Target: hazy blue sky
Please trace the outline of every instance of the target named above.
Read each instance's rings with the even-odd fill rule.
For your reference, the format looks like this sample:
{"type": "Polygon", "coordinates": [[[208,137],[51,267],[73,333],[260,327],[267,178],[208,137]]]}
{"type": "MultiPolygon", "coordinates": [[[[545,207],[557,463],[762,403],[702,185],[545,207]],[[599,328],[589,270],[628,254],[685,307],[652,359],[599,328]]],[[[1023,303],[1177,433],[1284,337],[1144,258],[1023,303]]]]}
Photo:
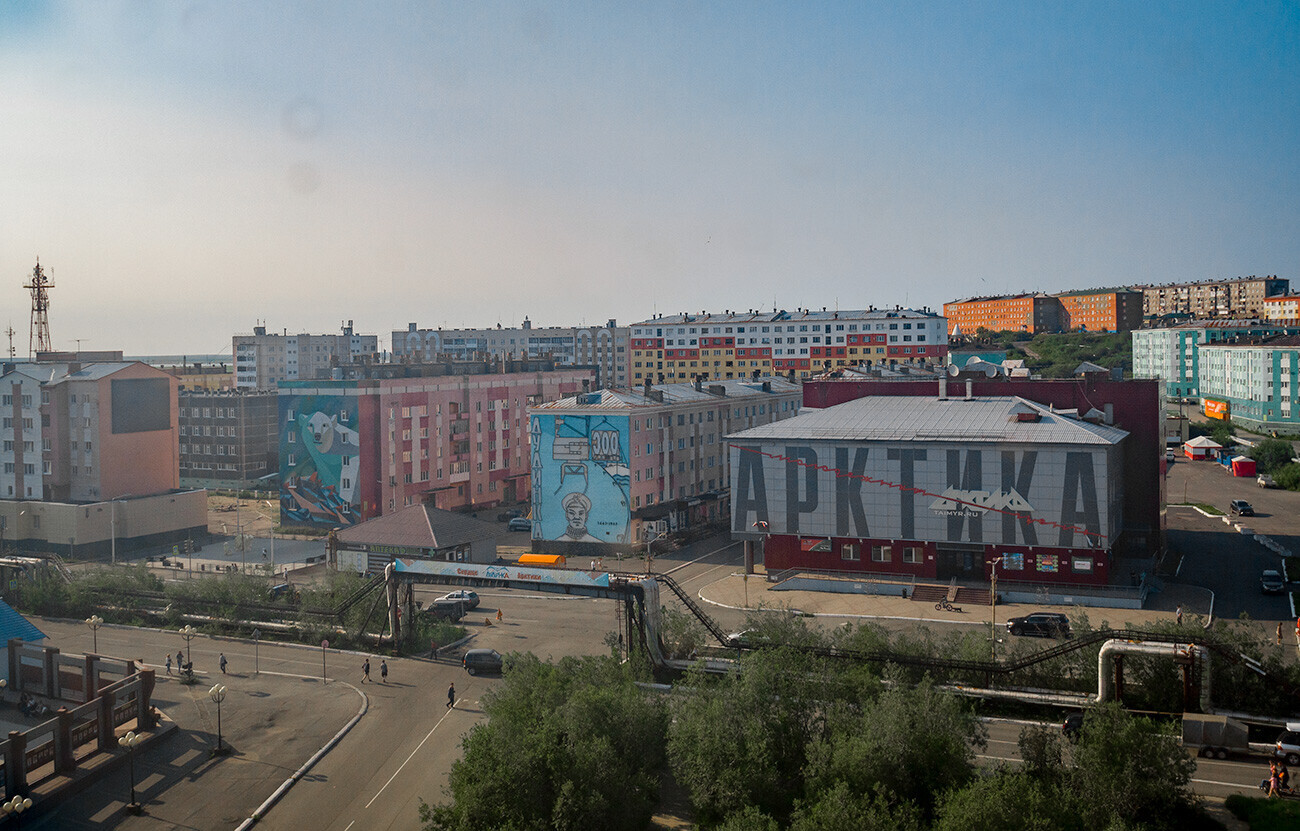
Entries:
{"type": "Polygon", "coordinates": [[[349,317],[366,334],[420,326],[552,325],[642,320],[660,311],[930,304],[976,294],[1270,274],[1300,280],[1300,13],[1298,3],[920,3],[715,3],[145,2],[0,0],[0,303],[26,355],[30,299],[21,287],[38,256],[54,275],[50,323],[55,347],[155,352],[220,352],[262,318],[272,330],[331,332],[349,317]]]}

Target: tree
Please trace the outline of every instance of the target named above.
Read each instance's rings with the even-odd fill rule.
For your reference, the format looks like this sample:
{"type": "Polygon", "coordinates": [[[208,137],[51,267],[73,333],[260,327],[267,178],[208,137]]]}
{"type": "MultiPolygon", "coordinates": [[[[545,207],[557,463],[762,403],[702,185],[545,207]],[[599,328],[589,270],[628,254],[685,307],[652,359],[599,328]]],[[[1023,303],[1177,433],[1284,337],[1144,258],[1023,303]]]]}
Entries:
{"type": "Polygon", "coordinates": [[[1080,818],[1055,784],[1041,779],[1027,771],[1014,772],[1004,769],[944,795],[938,807],[934,831],[1072,831],[1083,828],[1080,818]]]}
{"type": "Polygon", "coordinates": [[[1294,491],[1300,490],[1300,464],[1294,463],[1290,463],[1280,468],[1273,474],[1275,482],[1279,487],[1294,491]]]}
{"type": "Polygon", "coordinates": [[[909,802],[898,803],[879,787],[870,793],[858,792],[845,783],[840,781],[835,787],[820,794],[816,799],[800,802],[795,810],[790,826],[791,831],[920,831],[923,827],[920,812],[909,802]]]}
{"type": "Polygon", "coordinates": [[[856,792],[867,793],[879,788],[890,795],[896,804],[912,803],[928,814],[942,791],[962,786],[973,777],[975,748],[982,748],[986,743],[985,732],[968,705],[954,696],[936,690],[928,680],[914,688],[899,684],[885,690],[876,701],[853,712],[839,713],[826,737],[815,742],[808,754],[807,792],[813,800],[843,783],[856,792]]]}
{"type": "Polygon", "coordinates": [[[1271,474],[1290,464],[1295,452],[1292,443],[1278,439],[1270,438],[1262,441],[1256,446],[1251,454],[1252,458],[1256,461],[1259,472],[1271,474]]]}
{"type": "Polygon", "coordinates": [[[623,666],[608,657],[563,659],[557,664],[543,663],[531,655],[513,657],[503,684],[483,698],[488,721],[473,728],[463,743],[464,757],[453,765],[449,781],[450,805],[421,806],[420,817],[427,831],[475,831],[488,828],[521,831],[564,831],[568,829],[641,829],[648,823],[657,800],[657,784],[664,757],[667,712],[658,698],[644,695],[623,666]]]}

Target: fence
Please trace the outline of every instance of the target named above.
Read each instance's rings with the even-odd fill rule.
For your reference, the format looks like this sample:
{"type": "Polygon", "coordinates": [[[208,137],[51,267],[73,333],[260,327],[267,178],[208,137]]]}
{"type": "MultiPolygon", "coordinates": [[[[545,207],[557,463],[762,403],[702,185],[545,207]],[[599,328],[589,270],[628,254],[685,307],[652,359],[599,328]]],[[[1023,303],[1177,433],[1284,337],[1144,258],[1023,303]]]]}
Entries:
{"type": "Polygon", "coordinates": [[[157,725],[157,714],[150,702],[155,683],[155,670],[140,668],[132,661],[95,655],[62,656],[57,648],[30,644],[14,639],[8,642],[9,677],[15,694],[36,696],[55,702],[81,703],[71,709],[61,705],[50,719],[25,731],[12,731],[0,745],[6,798],[28,794],[31,787],[51,777],[71,774],[88,756],[117,749],[116,729],[133,720],[137,730],[149,730],[157,725]]]}

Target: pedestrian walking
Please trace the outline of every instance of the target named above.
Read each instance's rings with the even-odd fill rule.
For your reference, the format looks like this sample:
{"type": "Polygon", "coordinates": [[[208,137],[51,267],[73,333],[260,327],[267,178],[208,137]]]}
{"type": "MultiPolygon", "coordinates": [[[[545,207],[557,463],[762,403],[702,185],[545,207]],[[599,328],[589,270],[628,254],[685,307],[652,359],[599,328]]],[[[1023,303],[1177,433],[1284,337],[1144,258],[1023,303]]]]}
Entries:
{"type": "MultiPolygon", "coordinates": [[[[184,664],[184,660],[182,651],[178,650],[176,657],[176,663],[178,672],[183,668],[184,664]]],[[[1300,628],[1300,625],[1297,626],[1300,628]]]]}
{"type": "MultiPolygon", "coordinates": [[[[170,676],[172,668],[172,658],[169,652],[166,657],[166,674],[170,676]]],[[[1279,625],[1279,644],[1280,642],[1280,623],[1279,625]]]]}
{"type": "Polygon", "coordinates": [[[455,694],[454,682],[449,685],[447,696],[448,696],[447,709],[450,709],[454,707],[456,692],[455,694]]]}
{"type": "Polygon", "coordinates": [[[503,619],[503,613],[499,608],[496,613],[496,620],[500,623],[503,619]]]}
{"type": "Polygon", "coordinates": [[[1177,625],[1181,626],[1183,621],[1183,611],[1181,605],[1178,605],[1175,613],[1176,621],[1177,625]]]}
{"type": "Polygon", "coordinates": [[[380,670],[381,676],[381,682],[386,684],[388,675],[388,668],[385,660],[381,660],[380,670]]]}
{"type": "Polygon", "coordinates": [[[227,674],[227,660],[223,653],[221,653],[219,659],[219,664],[222,674],[227,674]]]}
{"type": "Polygon", "coordinates": [[[363,663],[363,674],[362,683],[370,682],[370,670],[371,670],[369,658],[367,656],[363,663]]]}
{"type": "Polygon", "coordinates": [[[1283,625],[1280,621],[1277,625],[1276,638],[1276,644],[1281,645],[1283,637],[1283,625]]]}

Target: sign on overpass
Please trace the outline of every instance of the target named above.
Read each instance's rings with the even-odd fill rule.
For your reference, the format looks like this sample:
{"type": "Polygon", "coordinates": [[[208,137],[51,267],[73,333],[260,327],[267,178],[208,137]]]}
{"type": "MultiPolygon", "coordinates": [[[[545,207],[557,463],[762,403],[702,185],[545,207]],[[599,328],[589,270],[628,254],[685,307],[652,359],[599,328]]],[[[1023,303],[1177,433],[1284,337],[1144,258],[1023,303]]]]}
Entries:
{"type": "Polygon", "coordinates": [[[428,575],[432,577],[513,581],[525,583],[586,588],[609,588],[611,575],[603,572],[540,568],[529,566],[463,563],[422,560],[404,560],[398,557],[394,562],[395,571],[406,576],[428,575]]]}

